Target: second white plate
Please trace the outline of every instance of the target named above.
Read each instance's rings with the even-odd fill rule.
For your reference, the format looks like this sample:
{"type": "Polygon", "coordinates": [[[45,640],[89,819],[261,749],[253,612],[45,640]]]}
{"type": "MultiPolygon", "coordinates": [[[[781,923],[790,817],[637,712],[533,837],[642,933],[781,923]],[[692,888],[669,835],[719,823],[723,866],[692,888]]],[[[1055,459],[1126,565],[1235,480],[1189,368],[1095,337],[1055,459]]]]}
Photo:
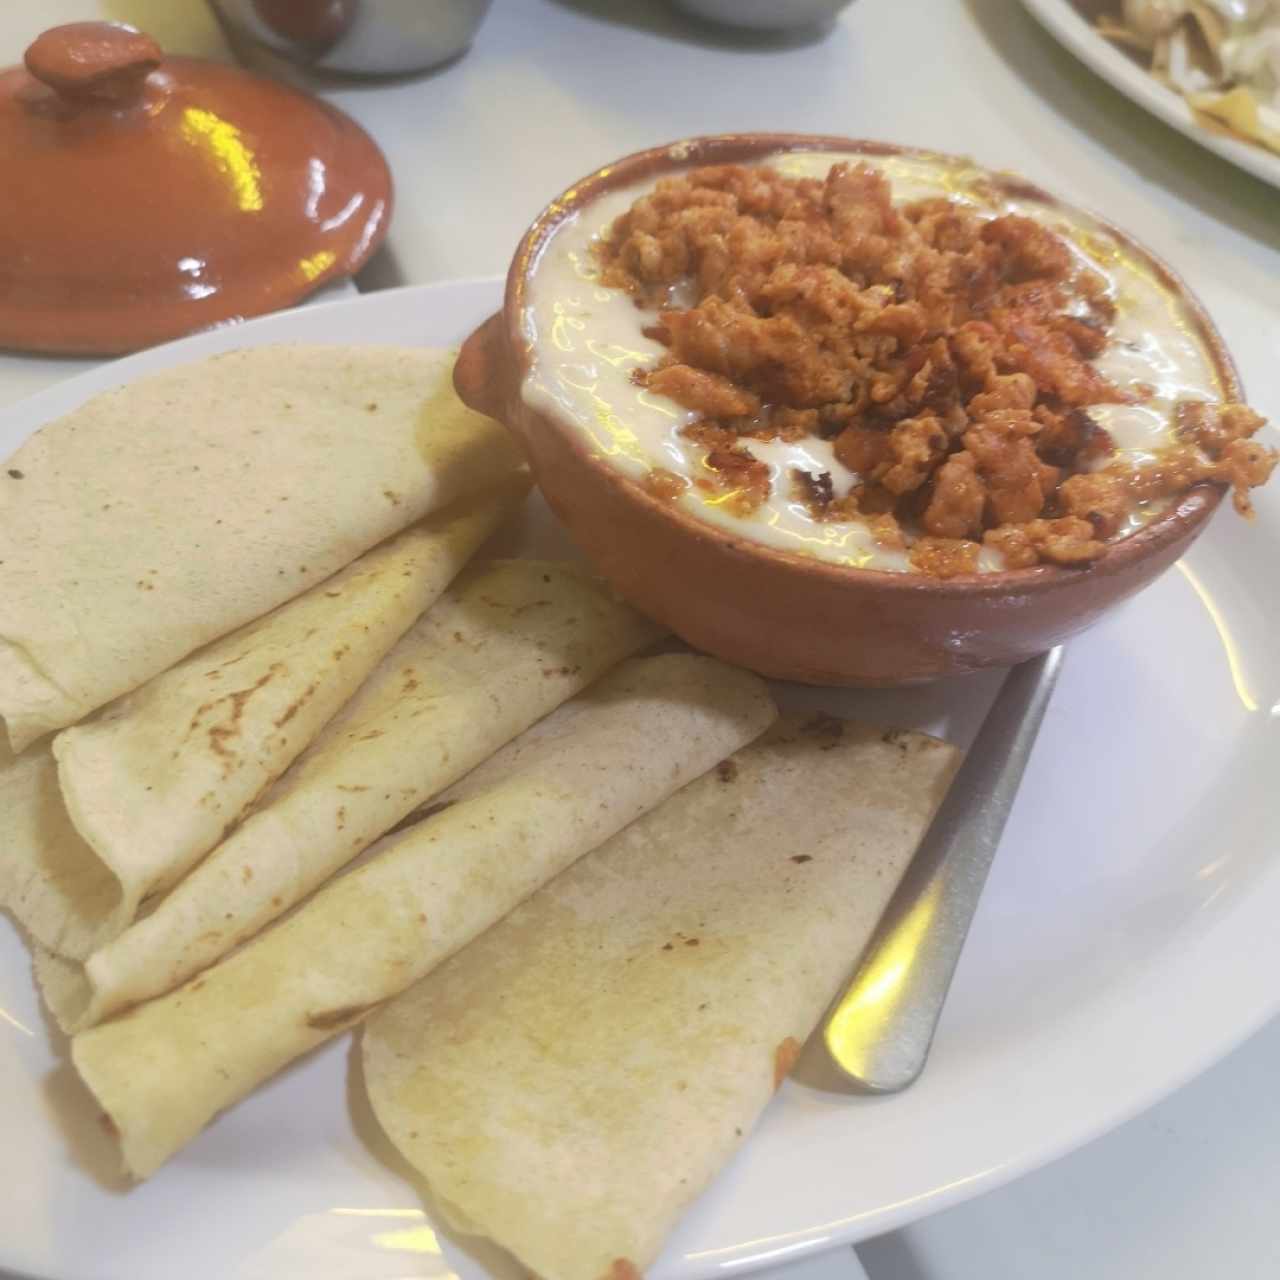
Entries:
{"type": "Polygon", "coordinates": [[[1264,148],[1205,127],[1182,96],[1156,79],[1097,31],[1075,8],[1070,0],[1022,0],[1025,7],[1069,50],[1123,94],[1201,145],[1267,182],[1280,187],[1280,157],[1264,148]]]}

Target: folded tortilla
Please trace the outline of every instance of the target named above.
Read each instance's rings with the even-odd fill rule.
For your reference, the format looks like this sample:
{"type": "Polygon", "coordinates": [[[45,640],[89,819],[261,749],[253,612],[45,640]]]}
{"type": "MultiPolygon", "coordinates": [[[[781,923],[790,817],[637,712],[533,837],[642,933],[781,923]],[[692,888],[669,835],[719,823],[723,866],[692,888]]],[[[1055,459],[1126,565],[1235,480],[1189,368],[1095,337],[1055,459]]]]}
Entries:
{"type": "Polygon", "coordinates": [[[248,818],[144,918],[88,958],[86,985],[63,982],[43,988],[56,1017],[72,1031],[180,984],[286,911],[415,809],[624,658],[657,638],[661,632],[575,567],[558,563],[511,561],[478,566],[459,579],[401,640],[354,697],[248,818]]]}
{"type": "Polygon", "coordinates": [[[35,434],[0,469],[0,713],[15,751],[142,684],[194,650],[263,614],[341,569],[359,554],[464,493],[494,483],[517,465],[515,451],[501,427],[464,407],[453,392],[449,352],[405,348],[276,346],[240,351],[157,374],[101,395],[35,434]]]}
{"type": "Polygon", "coordinates": [[[448,793],[438,812],[384,842],[370,860],[325,888],[296,913],[180,989],[74,1037],[72,1060],[116,1128],[128,1172],[145,1178],[217,1114],[297,1056],[358,1021],[375,1005],[403,989],[500,918],[550,877],[763,730],[776,714],[760,678],[699,656],[671,655],[629,663],[531,731],[527,738],[448,793]]]}
{"type": "Polygon", "coordinates": [[[435,972],[381,1009],[363,1032],[364,1073],[373,1109],[389,1137],[429,1184],[437,1202],[460,1229],[492,1238],[538,1275],[555,1280],[632,1278],[651,1263],[678,1217],[742,1143],[857,958],[944,793],[955,762],[955,749],[916,733],[889,734],[824,717],[806,726],[790,720],[584,858],[435,972]]]}
{"type": "Polygon", "coordinates": [[[37,744],[15,758],[0,741],[0,810],[4,823],[0,838],[0,909],[7,909],[38,944],[84,953],[103,925],[117,917],[121,900],[120,883],[83,840],[69,818],[59,788],[56,763],[48,744],[37,744]]]}
{"type": "Polygon", "coordinates": [[[52,741],[55,781],[47,745],[35,745],[0,775],[11,823],[0,900],[40,945],[80,961],[131,923],[145,897],[174,883],[214,846],[352,695],[410,626],[438,596],[527,487],[518,475],[482,495],[465,498],[363,556],[338,574],[265,617],[201,650],[52,741]],[[59,810],[58,783],[71,821],[59,810]]]}

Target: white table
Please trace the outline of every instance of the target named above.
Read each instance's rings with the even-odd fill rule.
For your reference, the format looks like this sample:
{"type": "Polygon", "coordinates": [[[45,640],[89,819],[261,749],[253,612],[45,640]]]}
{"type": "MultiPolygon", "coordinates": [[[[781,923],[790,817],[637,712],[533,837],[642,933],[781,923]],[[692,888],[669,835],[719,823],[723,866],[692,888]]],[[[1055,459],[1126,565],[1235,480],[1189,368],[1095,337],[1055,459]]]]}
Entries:
{"type": "MultiPolygon", "coordinates": [[[[689,134],[758,129],[843,133],[968,152],[984,163],[1017,170],[1083,205],[1103,208],[1178,266],[1218,319],[1258,408],[1280,422],[1280,384],[1271,376],[1280,342],[1280,193],[1230,167],[1145,115],[1061,51],[1011,0],[859,0],[823,41],[779,50],[683,23],[659,0],[498,0],[470,55],[436,74],[390,82],[329,82],[319,91],[359,119],[387,151],[396,178],[399,202],[387,249],[360,280],[363,288],[499,273],[525,224],[548,198],[592,168],[627,151],[689,134]]],[[[1271,1216],[1280,1192],[1280,1115],[1272,1096],[1280,1070],[1280,1027],[1277,1023],[1196,1082],[1106,1138],[1012,1185],[883,1238],[792,1267],[787,1280],[888,1280],[1113,1280],[1271,1277],[1280,1274],[1280,1235],[1271,1216]]],[[[199,0],[46,0],[0,11],[0,61],[15,62],[26,39],[52,21],[103,13],[149,25],[175,49],[228,56],[199,0]]],[[[73,372],[78,363],[0,357],[0,404],[73,372]]]]}

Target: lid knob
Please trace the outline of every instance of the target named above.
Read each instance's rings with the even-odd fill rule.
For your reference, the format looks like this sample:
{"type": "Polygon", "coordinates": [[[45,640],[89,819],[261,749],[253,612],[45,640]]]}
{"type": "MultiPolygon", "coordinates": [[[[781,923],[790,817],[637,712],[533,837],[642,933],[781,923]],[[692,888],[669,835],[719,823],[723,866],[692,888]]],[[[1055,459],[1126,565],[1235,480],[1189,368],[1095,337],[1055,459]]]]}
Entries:
{"type": "Polygon", "coordinates": [[[146,77],[160,65],[163,55],[161,48],[151,37],[127,25],[104,22],[79,22],[58,26],[45,31],[26,49],[24,63],[32,75],[64,97],[82,101],[88,99],[116,102],[128,100],[138,93],[146,77]]]}

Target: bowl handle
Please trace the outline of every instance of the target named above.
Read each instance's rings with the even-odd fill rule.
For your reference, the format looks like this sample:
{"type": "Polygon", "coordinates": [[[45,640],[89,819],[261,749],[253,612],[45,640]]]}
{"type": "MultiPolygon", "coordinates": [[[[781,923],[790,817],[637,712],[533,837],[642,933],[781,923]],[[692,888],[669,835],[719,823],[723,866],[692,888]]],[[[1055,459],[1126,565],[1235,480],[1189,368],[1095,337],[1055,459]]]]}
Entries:
{"type": "Polygon", "coordinates": [[[509,359],[505,340],[503,312],[498,312],[487,319],[464,341],[454,367],[454,386],[459,396],[468,407],[512,427],[508,420],[509,392],[509,359]]]}

